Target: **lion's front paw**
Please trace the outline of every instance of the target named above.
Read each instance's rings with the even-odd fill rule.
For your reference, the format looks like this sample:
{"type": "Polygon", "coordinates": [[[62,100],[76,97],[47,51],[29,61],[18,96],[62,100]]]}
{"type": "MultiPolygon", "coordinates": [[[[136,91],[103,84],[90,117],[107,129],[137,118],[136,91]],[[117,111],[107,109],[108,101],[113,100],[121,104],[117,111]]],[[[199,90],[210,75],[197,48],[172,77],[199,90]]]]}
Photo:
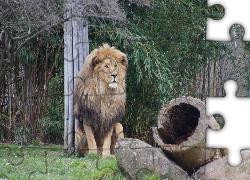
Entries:
{"type": "Polygon", "coordinates": [[[103,150],[102,155],[102,157],[106,157],[110,156],[110,150],[103,150]]]}

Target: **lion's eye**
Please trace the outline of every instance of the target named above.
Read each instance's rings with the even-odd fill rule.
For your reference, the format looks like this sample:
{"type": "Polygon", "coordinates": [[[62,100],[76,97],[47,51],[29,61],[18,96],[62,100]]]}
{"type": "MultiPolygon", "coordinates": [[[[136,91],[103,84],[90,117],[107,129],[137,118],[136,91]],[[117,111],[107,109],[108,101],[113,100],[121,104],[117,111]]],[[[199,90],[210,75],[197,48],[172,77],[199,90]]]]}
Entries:
{"type": "Polygon", "coordinates": [[[114,66],[117,67],[117,65],[114,66]]]}
{"type": "Polygon", "coordinates": [[[109,68],[108,64],[107,66],[106,64],[105,68],[109,68]]]}

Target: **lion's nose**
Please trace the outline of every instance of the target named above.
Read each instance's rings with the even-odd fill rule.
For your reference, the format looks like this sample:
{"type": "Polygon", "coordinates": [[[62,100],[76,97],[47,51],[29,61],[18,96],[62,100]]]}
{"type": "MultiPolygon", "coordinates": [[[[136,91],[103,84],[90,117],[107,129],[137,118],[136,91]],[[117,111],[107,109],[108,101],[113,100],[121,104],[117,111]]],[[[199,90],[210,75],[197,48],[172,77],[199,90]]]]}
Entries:
{"type": "Polygon", "coordinates": [[[114,81],[117,76],[117,74],[111,74],[112,77],[114,77],[114,81]]]}

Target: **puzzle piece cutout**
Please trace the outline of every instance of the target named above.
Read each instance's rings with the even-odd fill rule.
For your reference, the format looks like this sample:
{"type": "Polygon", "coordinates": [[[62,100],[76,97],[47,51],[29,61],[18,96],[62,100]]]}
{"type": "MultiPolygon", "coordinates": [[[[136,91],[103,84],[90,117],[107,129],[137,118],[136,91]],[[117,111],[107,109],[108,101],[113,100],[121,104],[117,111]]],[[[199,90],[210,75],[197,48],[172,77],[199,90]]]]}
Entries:
{"type": "MultiPolygon", "coordinates": [[[[220,4],[224,6],[225,8],[225,13],[224,17],[220,20],[215,20],[208,18],[207,21],[207,29],[206,36],[207,40],[226,41],[231,41],[231,39],[229,35],[229,30],[232,25],[237,23],[243,25],[245,29],[245,34],[243,40],[246,41],[250,41],[250,24],[248,20],[248,18],[250,15],[249,7],[249,3],[248,0],[208,0],[208,6],[211,6],[215,4],[220,4]]],[[[219,10],[223,11],[222,6],[219,10]]]]}
{"type": "Polygon", "coordinates": [[[242,160],[240,153],[240,149],[250,149],[250,144],[246,140],[250,135],[247,124],[249,119],[249,115],[250,99],[246,98],[242,98],[236,97],[237,87],[238,87],[236,81],[230,80],[225,82],[224,87],[226,93],[226,97],[220,98],[213,98],[209,97],[206,99],[207,115],[210,116],[216,113],[223,115],[226,121],[223,129],[218,132],[214,132],[210,130],[207,131],[209,138],[207,138],[207,147],[213,147],[222,148],[228,147],[229,149],[228,161],[231,166],[238,166],[241,164],[242,160]],[[237,133],[233,132],[237,131],[237,133]]]}

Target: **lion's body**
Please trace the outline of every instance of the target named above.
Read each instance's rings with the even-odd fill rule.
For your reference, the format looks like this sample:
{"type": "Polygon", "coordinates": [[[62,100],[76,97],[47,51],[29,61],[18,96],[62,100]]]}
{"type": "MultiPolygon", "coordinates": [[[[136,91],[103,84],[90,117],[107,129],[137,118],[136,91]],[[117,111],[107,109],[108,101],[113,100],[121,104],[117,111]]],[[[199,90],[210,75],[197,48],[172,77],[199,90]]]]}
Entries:
{"type": "Polygon", "coordinates": [[[120,119],[124,116],[125,112],[126,95],[125,90],[125,80],[128,63],[126,55],[120,51],[106,44],[101,47],[91,52],[85,60],[84,64],[76,79],[74,91],[74,115],[83,125],[87,139],[89,148],[95,148],[95,144],[99,148],[104,144],[103,146],[107,146],[111,138],[113,129],[118,121],[120,119]]]}

